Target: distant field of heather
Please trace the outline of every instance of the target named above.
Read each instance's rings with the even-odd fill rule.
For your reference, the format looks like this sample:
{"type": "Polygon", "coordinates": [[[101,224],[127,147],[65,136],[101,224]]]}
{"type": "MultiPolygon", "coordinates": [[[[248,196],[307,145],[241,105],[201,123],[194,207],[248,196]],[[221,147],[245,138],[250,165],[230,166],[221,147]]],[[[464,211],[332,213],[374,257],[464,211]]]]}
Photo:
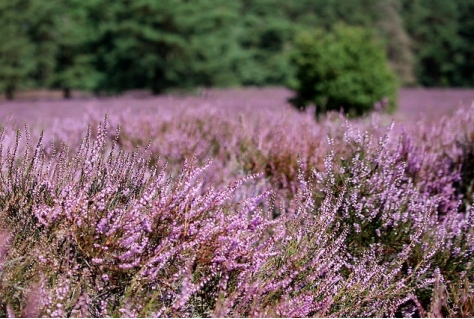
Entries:
{"type": "Polygon", "coordinates": [[[115,98],[80,98],[67,101],[46,99],[34,101],[28,98],[0,104],[0,316],[91,317],[369,317],[373,316],[474,317],[474,147],[474,91],[405,89],[400,91],[399,110],[393,115],[375,114],[351,121],[334,112],[316,121],[311,112],[299,113],[286,104],[290,91],[273,89],[208,90],[198,95],[151,97],[137,93],[115,98]]]}

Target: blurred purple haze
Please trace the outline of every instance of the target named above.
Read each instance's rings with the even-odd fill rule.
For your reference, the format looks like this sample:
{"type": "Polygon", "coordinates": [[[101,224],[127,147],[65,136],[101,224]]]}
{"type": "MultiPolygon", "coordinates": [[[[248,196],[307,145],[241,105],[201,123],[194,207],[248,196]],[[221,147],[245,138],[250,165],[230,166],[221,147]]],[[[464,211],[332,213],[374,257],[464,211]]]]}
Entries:
{"type": "MultiPolygon", "coordinates": [[[[26,99],[7,102],[0,101],[0,118],[4,119],[10,116],[15,120],[22,122],[39,121],[46,124],[55,119],[77,118],[82,117],[92,108],[95,112],[112,114],[121,112],[126,108],[136,109],[141,112],[171,110],[179,112],[181,108],[185,109],[191,107],[203,106],[209,104],[215,107],[229,108],[229,110],[236,111],[243,109],[266,108],[274,108],[278,109],[290,107],[286,99],[292,96],[292,92],[284,88],[244,88],[240,89],[211,89],[195,95],[171,95],[151,96],[147,94],[130,93],[118,97],[96,98],[81,98],[69,100],[45,99],[26,99]]],[[[401,121],[417,119],[421,116],[433,119],[452,113],[461,106],[469,106],[474,100],[474,89],[436,89],[414,88],[404,88],[399,91],[398,106],[394,118],[401,121]]]]}

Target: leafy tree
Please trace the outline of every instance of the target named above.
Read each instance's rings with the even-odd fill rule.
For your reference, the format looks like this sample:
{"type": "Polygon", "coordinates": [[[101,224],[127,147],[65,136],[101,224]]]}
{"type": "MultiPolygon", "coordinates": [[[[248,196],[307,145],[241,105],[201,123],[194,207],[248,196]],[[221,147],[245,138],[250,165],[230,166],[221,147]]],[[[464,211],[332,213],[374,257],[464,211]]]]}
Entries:
{"type": "MultiPolygon", "coordinates": [[[[29,80],[38,87],[59,88],[63,89],[65,97],[70,97],[71,89],[93,90],[96,86],[98,74],[94,66],[96,52],[93,48],[92,41],[96,33],[89,18],[94,0],[70,0],[47,2],[39,0],[25,0],[23,11],[14,14],[24,19],[25,33],[31,44],[33,53],[30,60],[33,69],[29,80]]],[[[11,27],[18,26],[19,21],[9,23],[11,27]]]]}
{"type": "Polygon", "coordinates": [[[192,74],[192,86],[220,86],[237,85],[241,83],[235,73],[242,59],[241,48],[237,41],[237,33],[234,26],[239,23],[239,18],[238,14],[240,6],[237,2],[230,2],[223,0],[201,0],[197,1],[191,1],[182,6],[180,11],[176,18],[176,22],[182,31],[182,35],[188,45],[186,59],[187,57],[188,74],[192,74]]]}
{"type": "Polygon", "coordinates": [[[63,90],[65,99],[71,97],[71,89],[94,90],[98,85],[101,75],[96,69],[94,64],[95,60],[94,51],[91,45],[95,39],[96,33],[89,18],[89,11],[94,3],[89,0],[67,0],[61,2],[61,6],[58,9],[56,24],[58,32],[57,47],[56,64],[53,83],[53,87],[61,88],[63,90]]]}
{"type": "Polygon", "coordinates": [[[456,73],[462,78],[462,86],[474,86],[474,19],[472,18],[474,15],[474,0],[460,0],[457,1],[459,5],[458,28],[458,33],[461,42],[459,50],[462,56],[462,57],[457,59],[460,60],[456,73]]]}
{"type": "Polygon", "coordinates": [[[15,91],[21,88],[31,85],[30,76],[34,68],[34,47],[27,35],[28,21],[22,13],[26,12],[28,8],[28,1],[24,0],[13,0],[9,1],[0,1],[0,89],[4,91],[7,99],[13,99],[15,91]]]}
{"type": "Polygon", "coordinates": [[[334,23],[342,21],[349,25],[372,26],[376,18],[375,5],[381,0],[356,0],[352,1],[336,0],[307,0],[295,1],[273,0],[243,0],[240,27],[241,32],[240,39],[242,46],[249,57],[246,65],[243,69],[242,83],[248,85],[286,84],[290,79],[293,70],[290,61],[290,53],[293,46],[294,39],[297,34],[305,30],[319,28],[329,30],[334,23]],[[366,8],[375,8],[370,10],[366,8]]]}
{"type": "Polygon", "coordinates": [[[242,84],[249,85],[281,84],[286,82],[291,69],[289,62],[289,55],[292,41],[295,31],[295,24],[290,21],[285,11],[285,2],[278,0],[248,0],[243,2],[241,13],[242,17],[239,24],[238,35],[239,42],[241,47],[246,54],[246,58],[238,71],[238,76],[242,84]]]}
{"type": "Polygon", "coordinates": [[[123,0],[112,3],[108,9],[112,13],[100,21],[103,25],[100,30],[101,61],[107,76],[101,87],[107,90],[118,91],[137,88],[149,88],[154,93],[160,93],[170,88],[179,87],[189,88],[198,85],[210,86],[235,84],[239,83],[232,76],[232,68],[238,66],[239,59],[238,48],[235,44],[232,29],[238,21],[237,4],[222,0],[204,0],[190,1],[168,0],[161,1],[147,0],[123,0]]]}
{"type": "Polygon", "coordinates": [[[462,56],[460,53],[461,40],[458,34],[459,27],[458,22],[459,17],[458,4],[464,0],[455,1],[433,0],[403,0],[404,7],[403,12],[406,27],[408,32],[414,40],[414,48],[416,59],[416,73],[418,81],[422,84],[428,86],[454,86],[462,85],[463,79],[458,76],[457,69],[457,65],[462,63],[462,56]]]}
{"type": "Polygon", "coordinates": [[[34,63],[35,65],[32,77],[37,87],[50,87],[53,83],[56,64],[56,57],[58,53],[58,45],[60,26],[58,22],[58,15],[60,2],[52,1],[28,0],[28,12],[32,12],[28,16],[28,37],[34,47],[34,63]]]}
{"type": "Polygon", "coordinates": [[[402,84],[407,85],[412,85],[416,83],[416,80],[414,72],[414,66],[413,43],[411,38],[406,31],[400,14],[401,8],[401,4],[399,0],[384,0],[376,5],[376,18],[375,27],[384,42],[388,60],[392,69],[395,73],[402,84]]]}
{"type": "Polygon", "coordinates": [[[397,87],[395,77],[389,68],[383,47],[378,44],[374,39],[373,33],[361,27],[351,27],[339,24],[335,26],[331,32],[320,31],[313,33],[303,33],[296,39],[296,50],[293,58],[293,62],[297,70],[296,79],[292,86],[296,93],[296,97],[291,101],[296,107],[304,109],[307,105],[313,103],[317,105],[316,114],[318,115],[327,111],[342,109],[351,116],[361,115],[372,110],[377,102],[387,99],[391,109],[395,108],[395,99],[397,87]]]}

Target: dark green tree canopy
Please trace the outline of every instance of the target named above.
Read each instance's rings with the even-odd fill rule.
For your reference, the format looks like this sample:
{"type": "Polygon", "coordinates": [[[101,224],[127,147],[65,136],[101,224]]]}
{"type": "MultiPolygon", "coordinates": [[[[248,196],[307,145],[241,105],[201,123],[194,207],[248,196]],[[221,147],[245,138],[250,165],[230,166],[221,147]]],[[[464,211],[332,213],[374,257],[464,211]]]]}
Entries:
{"type": "Polygon", "coordinates": [[[101,31],[101,38],[99,42],[105,45],[101,54],[103,63],[100,69],[108,76],[102,84],[104,89],[115,91],[138,88],[147,88],[159,94],[169,87],[193,87],[198,85],[209,86],[238,84],[229,71],[238,64],[238,47],[232,28],[238,21],[237,5],[221,0],[184,1],[174,0],[157,1],[151,0],[138,0],[134,1],[120,0],[112,6],[114,13],[110,16],[105,17],[106,25],[101,31]]]}
{"type": "Polygon", "coordinates": [[[25,87],[31,86],[31,76],[35,67],[34,52],[34,46],[28,36],[28,20],[18,12],[25,12],[29,9],[27,1],[19,0],[13,0],[11,1],[0,1],[0,89],[5,92],[7,99],[13,99],[15,90],[25,87]]]}
{"type": "Polygon", "coordinates": [[[474,47],[473,30],[474,0],[305,0],[297,1],[275,0],[77,0],[50,1],[36,0],[0,0],[0,89],[11,98],[16,90],[38,87],[62,89],[66,98],[73,89],[109,93],[117,93],[131,89],[147,89],[157,94],[172,89],[218,86],[251,85],[287,85],[295,74],[290,60],[297,33],[319,29],[328,31],[338,23],[370,29],[383,45],[391,67],[403,85],[447,86],[474,86],[474,47]]]}

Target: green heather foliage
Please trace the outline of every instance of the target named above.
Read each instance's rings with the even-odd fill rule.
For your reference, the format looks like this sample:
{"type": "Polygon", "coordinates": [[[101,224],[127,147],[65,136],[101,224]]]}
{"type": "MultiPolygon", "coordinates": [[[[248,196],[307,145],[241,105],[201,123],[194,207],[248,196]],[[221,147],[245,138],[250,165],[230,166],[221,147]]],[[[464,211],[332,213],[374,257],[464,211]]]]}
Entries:
{"type": "Polygon", "coordinates": [[[337,111],[341,109],[350,116],[360,116],[371,111],[379,104],[391,110],[395,109],[397,86],[396,78],[390,69],[383,49],[373,38],[372,33],[365,29],[340,25],[336,25],[330,33],[322,30],[312,33],[302,33],[295,42],[296,49],[293,59],[296,70],[295,82],[292,86],[296,93],[296,97],[291,100],[292,104],[298,108],[304,109],[310,104],[316,104],[316,115],[323,114],[329,111],[337,111]]]}

